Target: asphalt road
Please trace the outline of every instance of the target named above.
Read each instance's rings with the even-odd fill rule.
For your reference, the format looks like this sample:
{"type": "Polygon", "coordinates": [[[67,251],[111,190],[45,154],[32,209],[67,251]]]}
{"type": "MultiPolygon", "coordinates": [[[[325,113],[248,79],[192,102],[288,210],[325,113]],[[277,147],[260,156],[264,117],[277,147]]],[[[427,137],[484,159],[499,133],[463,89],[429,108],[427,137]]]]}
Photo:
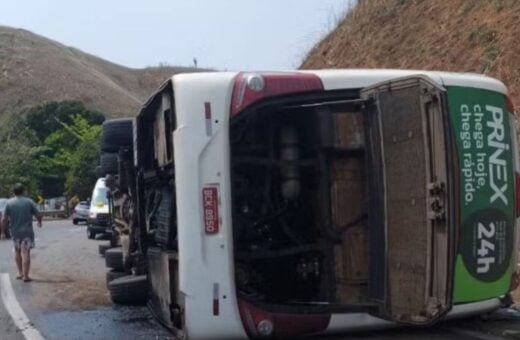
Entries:
{"type": "MultiPolygon", "coordinates": [[[[118,307],[111,304],[105,285],[105,276],[106,270],[103,258],[98,255],[98,244],[108,242],[104,240],[89,240],[86,236],[86,229],[84,225],[74,226],[71,221],[45,221],[42,229],[36,228],[36,247],[32,252],[32,267],[31,272],[32,282],[25,283],[15,279],[16,273],[11,240],[0,241],[0,273],[8,273],[14,293],[19,304],[34,327],[45,339],[54,340],[87,339],[172,339],[172,335],[153,319],[146,307],[118,307]]],[[[5,304],[0,302],[0,339],[12,340],[24,339],[22,332],[18,329],[7,312],[5,304]]]]}
{"type": "MultiPolygon", "coordinates": [[[[44,221],[44,227],[36,230],[36,247],[33,251],[33,265],[31,273],[34,282],[25,283],[15,279],[16,274],[11,240],[0,241],[0,290],[3,296],[5,292],[5,279],[12,287],[13,295],[28,320],[21,327],[19,317],[17,326],[6,308],[13,312],[12,300],[6,304],[3,298],[0,305],[0,340],[9,340],[38,339],[30,335],[36,332],[47,340],[120,339],[130,340],[137,339],[173,339],[170,333],[157,323],[145,307],[118,307],[111,304],[105,285],[105,276],[106,270],[103,258],[98,255],[98,245],[106,240],[88,240],[84,225],[75,226],[69,221],[44,221]]],[[[484,318],[478,318],[441,324],[427,329],[418,329],[408,328],[377,332],[329,337],[325,339],[372,339],[376,340],[411,339],[427,340],[448,339],[483,339],[487,340],[508,339],[520,339],[520,313],[504,310],[484,318]]]]}

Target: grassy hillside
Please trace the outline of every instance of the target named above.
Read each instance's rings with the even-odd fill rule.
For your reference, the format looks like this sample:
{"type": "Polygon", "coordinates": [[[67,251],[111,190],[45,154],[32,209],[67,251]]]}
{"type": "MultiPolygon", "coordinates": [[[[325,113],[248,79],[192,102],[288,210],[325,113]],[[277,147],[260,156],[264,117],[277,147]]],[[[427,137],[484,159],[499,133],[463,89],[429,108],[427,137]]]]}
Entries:
{"type": "Polygon", "coordinates": [[[138,69],[130,69],[104,60],[71,47],[66,46],[28,31],[0,26],[0,114],[19,112],[25,108],[48,101],[77,100],[82,101],[88,108],[103,112],[112,117],[132,115],[136,114],[142,102],[166,79],[176,73],[194,70],[190,68],[169,67],[138,69]]]}
{"type": "Polygon", "coordinates": [[[510,89],[513,101],[518,108],[520,104],[520,37],[517,33],[520,16],[520,1],[510,0],[359,0],[359,4],[351,10],[337,28],[311,50],[301,67],[305,69],[326,68],[406,68],[484,73],[502,80],[510,89]]]}

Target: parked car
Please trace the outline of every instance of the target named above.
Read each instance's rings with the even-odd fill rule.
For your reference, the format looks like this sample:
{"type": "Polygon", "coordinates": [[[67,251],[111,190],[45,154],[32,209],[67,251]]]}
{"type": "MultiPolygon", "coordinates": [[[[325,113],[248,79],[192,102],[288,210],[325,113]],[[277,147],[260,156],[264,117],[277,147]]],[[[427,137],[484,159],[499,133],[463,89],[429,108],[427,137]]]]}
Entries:
{"type": "Polygon", "coordinates": [[[88,218],[87,237],[90,239],[94,239],[97,234],[111,233],[108,196],[108,190],[105,184],[105,178],[99,178],[96,183],[95,187],[92,194],[88,218]]]}
{"type": "Polygon", "coordinates": [[[73,211],[72,217],[72,221],[74,225],[76,225],[80,222],[87,222],[88,220],[90,208],[90,202],[86,201],[80,201],[75,207],[73,211]]]}
{"type": "MultiPolygon", "coordinates": [[[[8,199],[6,198],[0,198],[0,221],[2,220],[6,205],[8,199]]],[[[6,238],[10,238],[10,232],[9,227],[6,231],[6,238]]]]}

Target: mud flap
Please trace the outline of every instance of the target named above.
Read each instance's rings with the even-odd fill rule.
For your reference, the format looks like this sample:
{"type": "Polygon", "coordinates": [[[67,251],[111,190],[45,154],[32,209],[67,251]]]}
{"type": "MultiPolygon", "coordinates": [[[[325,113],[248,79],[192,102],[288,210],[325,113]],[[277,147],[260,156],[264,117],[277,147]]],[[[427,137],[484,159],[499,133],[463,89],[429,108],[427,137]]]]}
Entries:
{"type": "Polygon", "coordinates": [[[451,309],[454,244],[450,219],[449,161],[448,140],[445,131],[448,131],[444,89],[423,77],[413,77],[387,82],[362,90],[362,97],[366,102],[365,119],[369,189],[370,271],[371,276],[369,288],[371,298],[381,307],[373,314],[396,322],[412,324],[431,324],[451,309]]]}
{"type": "Polygon", "coordinates": [[[175,292],[178,292],[178,285],[177,254],[172,252],[153,247],[149,247],[147,253],[147,263],[149,270],[150,294],[149,306],[152,312],[164,326],[171,330],[179,329],[182,326],[179,321],[178,310],[182,304],[179,295],[175,292]]]}

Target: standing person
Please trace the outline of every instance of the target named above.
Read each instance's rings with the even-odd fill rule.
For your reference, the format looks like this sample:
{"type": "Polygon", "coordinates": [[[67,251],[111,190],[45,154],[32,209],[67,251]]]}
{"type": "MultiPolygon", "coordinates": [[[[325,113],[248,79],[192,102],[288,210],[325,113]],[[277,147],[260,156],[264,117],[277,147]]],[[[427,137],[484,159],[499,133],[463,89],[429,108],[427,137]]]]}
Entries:
{"type": "Polygon", "coordinates": [[[14,242],[15,254],[15,259],[18,271],[17,279],[27,282],[31,281],[29,274],[31,260],[30,259],[30,251],[34,246],[34,233],[32,219],[34,215],[38,222],[38,227],[42,228],[42,217],[34,201],[24,196],[24,188],[21,183],[16,183],[13,188],[14,197],[10,198],[7,202],[1,223],[2,233],[6,230],[8,223],[10,223],[11,235],[14,242]]]}

